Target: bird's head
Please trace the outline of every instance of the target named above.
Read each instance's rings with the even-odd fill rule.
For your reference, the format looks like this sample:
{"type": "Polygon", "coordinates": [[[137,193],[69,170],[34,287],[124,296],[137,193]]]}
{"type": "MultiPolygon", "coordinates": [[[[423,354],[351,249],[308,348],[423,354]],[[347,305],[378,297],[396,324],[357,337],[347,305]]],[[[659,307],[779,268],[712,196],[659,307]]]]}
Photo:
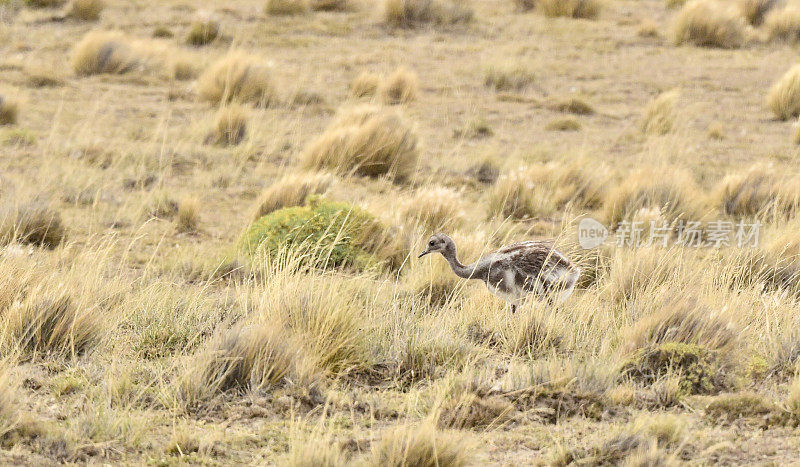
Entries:
{"type": "Polygon", "coordinates": [[[426,245],[426,249],[417,257],[420,258],[430,253],[438,252],[444,254],[455,251],[455,245],[452,239],[444,233],[438,233],[431,236],[426,245]]]}

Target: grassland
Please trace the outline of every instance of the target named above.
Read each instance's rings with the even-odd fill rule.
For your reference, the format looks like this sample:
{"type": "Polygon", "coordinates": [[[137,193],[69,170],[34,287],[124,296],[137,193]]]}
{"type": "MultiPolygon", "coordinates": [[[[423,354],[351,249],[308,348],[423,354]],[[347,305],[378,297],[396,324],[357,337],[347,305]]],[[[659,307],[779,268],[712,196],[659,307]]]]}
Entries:
{"type": "Polygon", "coordinates": [[[0,0],[0,464],[21,464],[550,465],[790,464],[800,456],[800,238],[798,4],[791,2],[626,0],[314,1],[0,0]],[[580,287],[563,305],[530,302],[514,315],[482,285],[457,279],[439,257],[415,259],[429,234],[442,230],[452,235],[465,262],[513,240],[550,238],[583,269],[580,287]],[[597,250],[577,246],[576,224],[586,214],[610,226],[632,220],[676,226],[690,220],[762,223],[757,246],[693,247],[676,245],[673,231],[667,247],[615,247],[613,236],[597,250]]]}

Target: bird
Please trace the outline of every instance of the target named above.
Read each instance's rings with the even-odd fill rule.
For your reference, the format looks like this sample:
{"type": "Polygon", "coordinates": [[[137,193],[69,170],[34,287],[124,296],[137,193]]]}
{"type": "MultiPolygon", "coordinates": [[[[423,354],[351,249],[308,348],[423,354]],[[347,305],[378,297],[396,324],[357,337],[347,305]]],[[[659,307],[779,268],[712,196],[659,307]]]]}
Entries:
{"type": "Polygon", "coordinates": [[[458,260],[455,242],[445,233],[436,233],[429,238],[426,249],[417,257],[421,258],[431,253],[441,253],[448,262],[454,273],[461,278],[482,280],[490,291],[508,303],[512,314],[520,306],[529,294],[560,303],[567,299],[573,291],[581,272],[580,268],[575,265],[564,255],[556,250],[551,241],[526,241],[509,245],[485,256],[470,265],[464,265],[458,260]]]}

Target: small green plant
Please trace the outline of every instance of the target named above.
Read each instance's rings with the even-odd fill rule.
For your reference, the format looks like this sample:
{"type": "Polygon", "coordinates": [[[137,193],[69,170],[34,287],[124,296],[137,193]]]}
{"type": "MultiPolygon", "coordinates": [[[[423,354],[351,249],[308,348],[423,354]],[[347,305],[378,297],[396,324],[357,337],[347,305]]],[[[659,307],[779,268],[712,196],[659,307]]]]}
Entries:
{"type": "Polygon", "coordinates": [[[290,250],[297,254],[301,263],[317,268],[340,267],[353,267],[357,269],[363,269],[381,262],[376,255],[383,245],[384,228],[373,216],[358,208],[344,203],[328,201],[322,198],[312,198],[307,206],[299,206],[280,209],[258,219],[245,231],[240,240],[240,247],[247,253],[265,253],[273,257],[278,256],[290,250]]]}

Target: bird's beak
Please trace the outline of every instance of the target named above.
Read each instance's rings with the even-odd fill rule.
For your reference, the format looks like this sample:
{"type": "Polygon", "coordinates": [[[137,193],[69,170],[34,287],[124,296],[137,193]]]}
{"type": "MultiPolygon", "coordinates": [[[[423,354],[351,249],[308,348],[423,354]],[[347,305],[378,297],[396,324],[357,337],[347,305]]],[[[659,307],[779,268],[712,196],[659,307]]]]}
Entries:
{"type": "Polygon", "coordinates": [[[428,250],[426,250],[422,252],[418,257],[419,258],[421,258],[426,255],[430,253],[432,251],[428,250]]]}

